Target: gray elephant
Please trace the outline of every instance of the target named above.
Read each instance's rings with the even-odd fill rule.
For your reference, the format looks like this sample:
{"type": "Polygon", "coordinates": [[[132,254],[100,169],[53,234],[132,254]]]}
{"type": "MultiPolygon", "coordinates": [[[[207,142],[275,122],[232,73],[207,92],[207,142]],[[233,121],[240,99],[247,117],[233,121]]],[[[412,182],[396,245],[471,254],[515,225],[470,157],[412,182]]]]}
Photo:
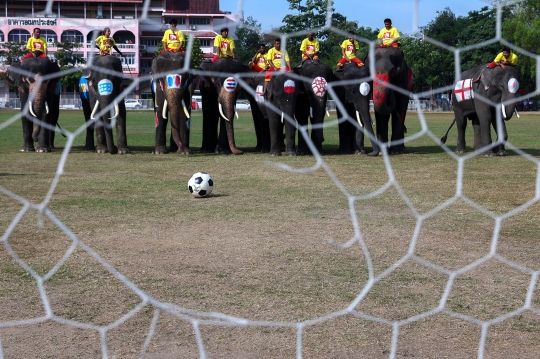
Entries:
{"type": "Polygon", "coordinates": [[[403,51],[401,49],[392,47],[381,47],[374,50],[375,64],[371,65],[371,60],[369,54],[365,58],[364,63],[367,68],[375,67],[375,80],[370,84],[372,91],[372,96],[376,121],[376,131],[378,140],[385,145],[388,141],[388,133],[389,129],[388,125],[391,115],[392,127],[391,142],[397,141],[398,143],[391,146],[389,150],[390,154],[402,154],[405,150],[405,146],[403,142],[406,130],[405,121],[408,106],[409,94],[412,84],[412,72],[404,59],[403,51]],[[389,83],[403,91],[398,91],[388,86],[389,83]]]}
{"type": "MultiPolygon", "coordinates": [[[[97,143],[96,152],[100,153],[121,154],[125,154],[130,152],[127,142],[126,125],[126,110],[124,102],[119,96],[123,90],[123,80],[122,63],[117,57],[110,55],[94,56],[91,66],[86,69],[83,75],[87,80],[90,106],[83,105],[83,110],[87,121],[94,121],[97,143]],[[116,122],[117,146],[114,143],[112,124],[116,122]],[[92,113],[87,113],[90,108],[92,113]]],[[[87,146],[88,144],[88,133],[87,135],[87,146]]]]}
{"type": "Polygon", "coordinates": [[[190,73],[184,70],[185,58],[185,53],[181,52],[163,52],[159,56],[155,57],[152,63],[154,102],[154,106],[156,126],[155,148],[153,153],[158,154],[164,154],[169,152],[176,152],[180,154],[192,154],[189,144],[189,121],[191,114],[191,99],[192,77],[190,73]],[[166,131],[169,117],[171,122],[171,136],[169,149],[166,148],[166,131]]]}
{"type": "Polygon", "coordinates": [[[232,153],[236,155],[240,155],[244,153],[236,147],[233,124],[235,113],[236,99],[241,88],[238,84],[238,80],[232,75],[247,73],[249,68],[236,59],[228,59],[222,58],[217,60],[213,63],[204,61],[201,64],[200,69],[207,72],[200,77],[199,88],[200,88],[203,105],[203,137],[201,151],[203,152],[232,153]],[[219,122],[219,138],[218,135],[218,120],[219,122]]]}
{"type": "MultiPolygon", "coordinates": [[[[298,103],[295,115],[299,126],[307,126],[310,119],[312,126],[318,126],[318,128],[312,128],[311,133],[311,139],[319,153],[322,153],[322,145],[324,138],[322,126],[326,112],[327,94],[327,84],[332,81],[334,77],[331,68],[317,60],[305,60],[301,67],[294,68],[295,73],[303,77],[303,80],[300,84],[300,94],[298,98],[298,103]]],[[[311,152],[303,136],[299,136],[298,141],[298,154],[310,154],[311,152]]]]}
{"type": "Polygon", "coordinates": [[[54,131],[57,124],[59,113],[59,95],[57,90],[57,86],[60,79],[59,74],[60,70],[57,64],[53,62],[48,58],[30,57],[21,62],[16,62],[12,63],[8,70],[8,79],[18,86],[21,105],[23,136],[23,145],[20,150],[24,152],[29,151],[46,152],[50,152],[54,146],[54,131]],[[35,149],[34,142],[39,143],[35,149]],[[28,106],[28,110],[26,113],[26,106],[28,106]]]}
{"type": "MultiPolygon", "coordinates": [[[[339,81],[334,88],[337,98],[343,105],[348,116],[357,122],[356,124],[349,121],[345,121],[339,124],[339,152],[346,154],[354,153],[359,154],[365,154],[364,141],[364,131],[371,135],[375,139],[369,107],[371,88],[369,84],[369,69],[365,66],[358,66],[356,63],[352,62],[344,65],[343,69],[335,72],[336,81],[339,81]]],[[[377,156],[380,151],[377,142],[372,140],[373,151],[367,154],[371,156],[377,156]]],[[[337,111],[338,118],[342,118],[343,114],[338,106],[337,111]]]]}
{"type": "Polygon", "coordinates": [[[262,98],[258,94],[259,103],[263,102],[263,105],[270,104],[277,108],[277,111],[270,107],[266,107],[266,111],[268,119],[268,125],[270,136],[270,150],[269,154],[273,156],[280,156],[282,150],[284,139],[285,141],[285,152],[287,156],[296,156],[297,154],[295,143],[297,125],[294,121],[297,107],[297,102],[300,92],[300,81],[296,80],[290,73],[284,72],[276,72],[268,83],[266,92],[262,98]],[[291,120],[285,119],[286,114],[291,120]],[[283,135],[285,129],[285,138],[283,135]]]}
{"type": "Polygon", "coordinates": [[[484,156],[505,155],[504,143],[508,137],[505,122],[511,119],[514,113],[515,99],[519,86],[519,69],[514,66],[508,66],[504,69],[500,67],[490,68],[483,65],[466,71],[461,74],[459,82],[455,86],[452,97],[455,120],[458,131],[458,136],[456,152],[465,152],[465,132],[467,125],[467,119],[471,120],[474,130],[474,150],[488,146],[492,143],[490,125],[497,131],[497,108],[486,102],[479,99],[481,95],[486,101],[491,101],[497,104],[506,103],[501,106],[501,118],[505,121],[501,122],[503,142],[497,146],[487,149],[484,156]]]}

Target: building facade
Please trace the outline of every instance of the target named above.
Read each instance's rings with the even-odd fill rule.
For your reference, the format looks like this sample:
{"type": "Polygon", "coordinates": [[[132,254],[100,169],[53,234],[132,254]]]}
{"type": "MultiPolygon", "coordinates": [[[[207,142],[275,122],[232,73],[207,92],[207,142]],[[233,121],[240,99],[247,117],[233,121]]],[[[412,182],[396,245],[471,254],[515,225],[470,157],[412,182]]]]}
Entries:
{"type": "MultiPolygon", "coordinates": [[[[170,20],[174,18],[178,21],[177,29],[182,30],[187,39],[190,35],[201,39],[201,49],[206,55],[211,57],[213,41],[220,28],[228,26],[233,37],[237,21],[237,16],[228,11],[219,10],[219,0],[112,0],[107,2],[90,0],[83,1],[75,0],[55,1],[49,4],[46,0],[23,1],[9,0],[0,0],[0,48],[3,42],[28,41],[35,27],[41,28],[41,36],[47,39],[49,57],[54,60],[55,43],[66,41],[81,43],[81,48],[76,51],[87,60],[98,53],[93,41],[105,27],[109,27],[118,47],[125,57],[121,57],[113,51],[122,60],[124,73],[127,78],[135,78],[148,76],[152,60],[170,20]]],[[[136,91],[137,95],[148,86],[148,81],[140,81],[136,91]]],[[[0,70],[5,71],[5,64],[0,70]]]]}

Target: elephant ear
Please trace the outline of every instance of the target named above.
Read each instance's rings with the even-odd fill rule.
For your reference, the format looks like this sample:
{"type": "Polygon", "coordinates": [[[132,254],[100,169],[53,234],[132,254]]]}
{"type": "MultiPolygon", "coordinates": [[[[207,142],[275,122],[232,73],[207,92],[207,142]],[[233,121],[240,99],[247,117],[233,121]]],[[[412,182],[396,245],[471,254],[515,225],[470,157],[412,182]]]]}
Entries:
{"type": "Polygon", "coordinates": [[[494,69],[488,68],[484,68],[480,76],[480,82],[484,85],[485,91],[487,91],[491,85],[492,77],[494,69]]]}

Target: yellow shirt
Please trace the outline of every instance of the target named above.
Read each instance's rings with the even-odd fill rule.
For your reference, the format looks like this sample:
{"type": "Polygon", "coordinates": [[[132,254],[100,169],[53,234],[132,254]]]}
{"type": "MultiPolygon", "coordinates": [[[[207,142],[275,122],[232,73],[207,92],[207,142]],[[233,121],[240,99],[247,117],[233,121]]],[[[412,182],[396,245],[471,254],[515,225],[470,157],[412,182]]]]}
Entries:
{"type": "Polygon", "coordinates": [[[171,29],[167,29],[164,34],[164,35],[161,41],[166,43],[168,48],[172,49],[176,49],[176,50],[180,48],[180,42],[185,42],[185,39],[182,31],[181,30],[177,30],[173,31],[171,29]]]}
{"type": "Polygon", "coordinates": [[[382,39],[384,45],[390,45],[393,41],[396,38],[400,37],[400,35],[398,31],[395,27],[391,27],[388,31],[386,28],[381,29],[378,35],[378,39],[382,39]]]}
{"type": "MultiPolygon", "coordinates": [[[[276,69],[280,69],[282,66],[282,56],[283,58],[282,52],[275,49],[275,47],[272,47],[268,52],[266,56],[266,58],[268,62],[273,64],[273,65],[276,69]]],[[[290,61],[289,58],[287,51],[285,54],[285,59],[287,62],[290,61]]],[[[286,67],[286,65],[282,67],[286,67]]]]}
{"type": "Polygon", "coordinates": [[[517,55],[513,54],[515,53],[510,52],[509,57],[507,58],[504,57],[503,52],[502,52],[498,54],[495,59],[494,62],[499,62],[503,61],[503,60],[508,62],[513,65],[517,65],[517,55]]]}
{"type": "Polygon", "coordinates": [[[45,38],[41,37],[37,39],[33,36],[28,40],[26,48],[32,52],[36,51],[40,51],[44,53],[46,53],[47,46],[45,38]]]}
{"type": "Polygon", "coordinates": [[[232,53],[231,50],[235,48],[234,43],[234,39],[230,36],[224,37],[220,35],[217,35],[214,41],[214,47],[217,47],[219,52],[219,57],[232,57],[232,53]]]}
{"type": "Polygon", "coordinates": [[[305,52],[310,55],[316,53],[314,52],[319,52],[319,42],[317,39],[313,39],[313,41],[311,41],[307,38],[302,41],[302,43],[300,47],[300,51],[305,52]]]}
{"type": "Polygon", "coordinates": [[[96,46],[97,45],[98,45],[100,50],[100,54],[110,54],[112,53],[111,48],[116,45],[116,44],[115,40],[111,37],[106,37],[102,35],[95,39],[96,46]]]}
{"type": "Polygon", "coordinates": [[[348,59],[351,59],[356,57],[355,53],[359,48],[359,44],[357,40],[354,40],[354,46],[353,48],[353,44],[349,39],[345,39],[341,45],[341,49],[345,49],[345,54],[348,59]]]}
{"type": "Polygon", "coordinates": [[[255,58],[255,62],[253,62],[259,66],[259,67],[263,69],[267,69],[268,65],[267,64],[266,54],[262,54],[258,53],[255,58]]]}

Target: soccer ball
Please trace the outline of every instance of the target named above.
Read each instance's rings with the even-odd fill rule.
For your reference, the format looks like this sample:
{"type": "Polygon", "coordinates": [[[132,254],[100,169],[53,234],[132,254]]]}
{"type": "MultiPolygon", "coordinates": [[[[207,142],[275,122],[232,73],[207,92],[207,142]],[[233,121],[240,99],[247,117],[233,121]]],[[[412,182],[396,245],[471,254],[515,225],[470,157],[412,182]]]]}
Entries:
{"type": "Polygon", "coordinates": [[[188,189],[191,194],[195,197],[204,197],[208,195],[212,192],[214,183],[212,177],[208,173],[204,172],[197,172],[189,179],[188,184],[188,189]]]}

